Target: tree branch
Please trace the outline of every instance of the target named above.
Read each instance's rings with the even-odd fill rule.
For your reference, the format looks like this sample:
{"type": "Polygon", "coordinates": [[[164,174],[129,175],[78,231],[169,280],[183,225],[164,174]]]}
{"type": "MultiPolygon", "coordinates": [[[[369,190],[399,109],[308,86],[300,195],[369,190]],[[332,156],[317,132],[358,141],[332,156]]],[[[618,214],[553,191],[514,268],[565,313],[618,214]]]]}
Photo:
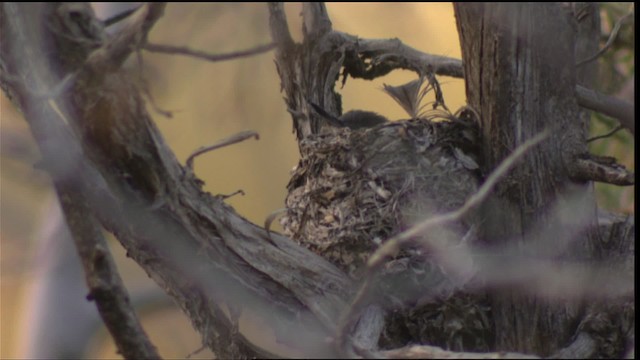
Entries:
{"type": "Polygon", "coordinates": [[[303,25],[305,36],[320,37],[328,33],[332,30],[332,24],[328,15],[326,7],[323,2],[312,2],[308,3],[303,3],[303,9],[302,13],[304,22],[303,25]]]}
{"type": "Polygon", "coordinates": [[[635,124],[634,105],[614,97],[599,93],[599,92],[580,86],[576,86],[576,95],[579,105],[583,107],[612,117],[618,120],[620,124],[630,131],[635,136],[635,124]]]}
{"type": "Polygon", "coordinates": [[[606,52],[611,46],[615,40],[622,25],[627,19],[634,15],[632,11],[619,19],[616,23],[605,45],[597,52],[591,56],[578,62],[575,66],[581,66],[592,61],[596,59],[606,52]]]}
{"type": "Polygon", "coordinates": [[[244,131],[219,141],[214,144],[208,146],[204,146],[200,148],[195,151],[187,158],[186,163],[186,168],[193,170],[193,161],[196,157],[205,153],[211,151],[230,145],[238,143],[248,139],[252,137],[258,140],[259,136],[257,132],[253,131],[244,131]]]}
{"type": "Polygon", "coordinates": [[[158,44],[146,43],[143,48],[148,51],[152,52],[188,56],[214,62],[227,61],[259,54],[267,52],[275,48],[275,44],[273,43],[262,45],[250,49],[224,54],[211,54],[203,51],[191,49],[187,47],[175,46],[158,44]]]}
{"type": "Polygon", "coordinates": [[[97,72],[107,67],[114,67],[118,69],[131,53],[139,49],[141,45],[146,43],[149,31],[164,13],[166,3],[149,3],[141,6],[132,14],[130,20],[114,37],[109,39],[105,45],[98,51],[93,52],[87,60],[88,67],[95,67],[97,72]]]}
{"type": "Polygon", "coordinates": [[[539,359],[539,357],[521,353],[507,352],[491,352],[485,353],[459,352],[447,351],[435,346],[419,345],[412,345],[401,348],[379,352],[385,357],[391,359],[475,359],[539,359]]]}
{"type": "Polygon", "coordinates": [[[587,153],[576,157],[574,162],[568,165],[569,176],[576,181],[594,181],[623,186],[635,185],[635,177],[634,173],[629,171],[622,165],[617,163],[615,158],[606,156],[599,156],[587,153]]]}
{"type": "Polygon", "coordinates": [[[83,198],[79,196],[72,183],[60,181],[56,181],[54,185],[58,194],[67,224],[72,234],[79,255],[83,265],[89,292],[86,299],[95,301],[98,311],[114,341],[119,353],[126,359],[159,359],[160,357],[154,345],[150,342],[131,305],[127,291],[123,284],[100,227],[93,217],[83,198]]]}
{"type": "MultiPolygon", "coordinates": [[[[292,49],[295,45],[288,28],[288,24],[284,10],[283,2],[270,2],[268,5],[270,15],[269,20],[271,35],[280,52],[285,52],[292,49]]],[[[278,57],[278,52],[275,53],[278,57]]],[[[285,56],[283,54],[279,56],[285,56]]]]}

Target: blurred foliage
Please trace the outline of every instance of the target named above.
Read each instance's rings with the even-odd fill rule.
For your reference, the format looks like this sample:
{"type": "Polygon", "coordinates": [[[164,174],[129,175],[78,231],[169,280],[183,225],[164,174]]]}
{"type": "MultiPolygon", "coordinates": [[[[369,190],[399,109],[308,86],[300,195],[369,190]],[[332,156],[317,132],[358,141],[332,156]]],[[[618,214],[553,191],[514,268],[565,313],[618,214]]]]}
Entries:
{"type": "MultiPolygon", "coordinates": [[[[617,22],[628,14],[633,13],[622,22],[617,36],[609,49],[598,58],[598,78],[596,90],[634,103],[635,53],[635,24],[633,15],[635,8],[633,3],[601,3],[601,12],[602,34],[600,40],[600,48],[604,47],[617,22]]],[[[589,146],[591,152],[600,155],[612,156],[629,169],[635,171],[635,165],[634,136],[628,131],[623,129],[609,137],[591,142],[589,146]]],[[[634,213],[634,196],[635,186],[623,187],[596,183],[596,194],[599,206],[605,209],[618,212],[634,213]]],[[[617,121],[597,113],[593,113],[590,130],[590,137],[597,136],[611,131],[618,125],[617,121]]]]}

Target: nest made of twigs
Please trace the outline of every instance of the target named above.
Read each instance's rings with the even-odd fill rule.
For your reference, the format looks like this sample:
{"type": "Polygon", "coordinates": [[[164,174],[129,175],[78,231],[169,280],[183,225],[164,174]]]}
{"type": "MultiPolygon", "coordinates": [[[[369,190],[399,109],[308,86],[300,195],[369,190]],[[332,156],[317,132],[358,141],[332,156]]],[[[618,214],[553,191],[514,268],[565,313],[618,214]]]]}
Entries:
{"type": "MultiPolygon", "coordinates": [[[[365,129],[336,128],[330,133],[310,137],[300,142],[301,160],[293,172],[286,204],[288,211],[281,221],[287,235],[329,260],[351,274],[365,263],[371,253],[385,240],[410,226],[415,222],[436,214],[456,209],[478,188],[477,164],[472,155],[462,151],[469,145],[463,134],[467,129],[465,124],[447,119],[440,121],[422,118],[388,123],[365,129]]],[[[449,227],[445,230],[461,238],[470,225],[463,221],[449,227]]]]}

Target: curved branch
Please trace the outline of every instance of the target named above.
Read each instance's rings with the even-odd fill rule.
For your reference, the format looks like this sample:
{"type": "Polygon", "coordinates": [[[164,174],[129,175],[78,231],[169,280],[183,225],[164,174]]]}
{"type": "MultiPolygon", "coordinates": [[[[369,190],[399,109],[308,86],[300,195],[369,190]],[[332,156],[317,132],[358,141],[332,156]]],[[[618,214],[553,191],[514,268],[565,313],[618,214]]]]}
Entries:
{"type": "Polygon", "coordinates": [[[273,43],[262,45],[250,49],[224,54],[211,54],[203,51],[191,49],[187,47],[175,46],[168,45],[147,43],[144,47],[145,50],[152,52],[181,55],[193,57],[213,62],[217,62],[238,59],[238,58],[247,57],[267,52],[271,50],[276,46],[273,43]]]}

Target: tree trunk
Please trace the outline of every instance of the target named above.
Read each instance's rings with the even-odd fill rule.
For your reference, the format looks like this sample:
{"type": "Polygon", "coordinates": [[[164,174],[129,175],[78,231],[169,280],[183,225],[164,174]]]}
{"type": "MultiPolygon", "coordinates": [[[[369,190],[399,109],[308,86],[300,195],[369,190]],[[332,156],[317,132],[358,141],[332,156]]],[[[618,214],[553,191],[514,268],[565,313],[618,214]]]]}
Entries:
{"type": "MultiPolygon", "coordinates": [[[[519,145],[547,128],[551,136],[520,162],[507,178],[498,184],[494,197],[485,207],[486,217],[482,236],[485,242],[529,250],[506,254],[507,256],[528,257],[542,254],[543,248],[559,264],[579,260],[595,261],[600,255],[601,242],[597,229],[597,212],[591,183],[576,183],[569,178],[569,171],[578,155],[586,152],[586,114],[578,108],[575,97],[575,84],[590,84],[594,73],[581,69],[579,79],[576,72],[576,57],[581,59],[597,51],[598,11],[595,5],[582,5],[587,14],[578,26],[570,7],[559,4],[488,4],[456,4],[454,6],[461,43],[468,104],[478,111],[482,120],[484,171],[488,173],[519,145]],[[586,232],[565,223],[560,232],[558,226],[567,212],[577,212],[580,218],[579,224],[586,232]],[[552,213],[551,207],[563,201],[569,204],[562,210],[552,213]]],[[[506,290],[491,293],[497,349],[520,351],[548,356],[569,342],[574,333],[578,317],[583,310],[580,302],[556,299],[548,300],[522,291],[525,284],[516,284],[506,290]]]]}

